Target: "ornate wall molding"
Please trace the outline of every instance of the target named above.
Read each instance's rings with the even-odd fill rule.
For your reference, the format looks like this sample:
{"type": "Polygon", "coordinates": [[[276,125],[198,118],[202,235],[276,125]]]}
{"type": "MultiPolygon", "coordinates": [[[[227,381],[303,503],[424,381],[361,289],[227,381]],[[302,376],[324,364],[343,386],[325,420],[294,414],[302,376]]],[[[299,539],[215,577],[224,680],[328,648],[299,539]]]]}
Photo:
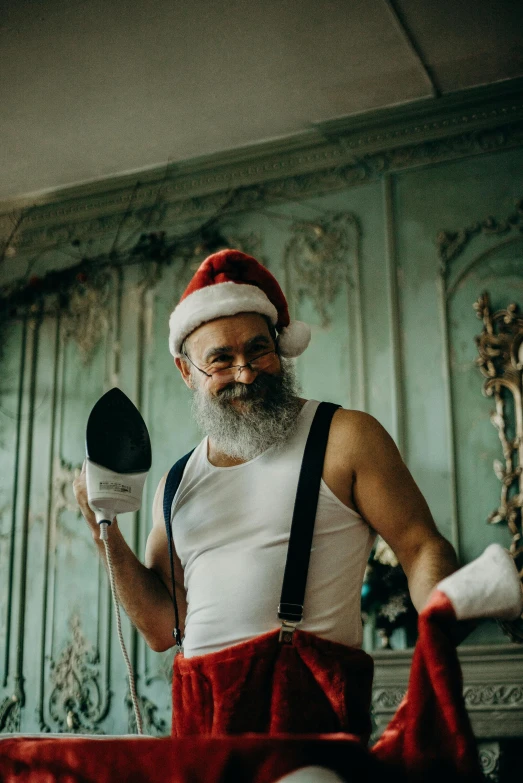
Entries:
{"type": "Polygon", "coordinates": [[[381,687],[377,687],[373,688],[372,701],[372,707],[375,712],[382,712],[384,711],[392,713],[398,708],[406,692],[406,687],[391,687],[387,688],[381,687]]]}
{"type": "Polygon", "coordinates": [[[256,208],[257,204],[299,199],[319,193],[373,181],[387,172],[517,146],[523,144],[523,93],[519,79],[506,84],[466,91],[432,101],[424,100],[351,118],[317,124],[311,130],[281,141],[266,143],[145,172],[138,176],[127,176],[0,205],[0,249],[10,239],[7,256],[19,255],[116,230],[126,214],[126,230],[138,230],[144,219],[155,225],[205,218],[226,206],[230,212],[256,208]]]}
{"type": "MultiPolygon", "coordinates": [[[[15,537],[17,517],[16,512],[16,507],[19,491],[19,479],[20,449],[22,441],[23,389],[23,379],[26,371],[28,328],[28,319],[24,318],[22,326],[18,367],[19,387],[17,397],[15,454],[13,495],[11,502],[11,516],[8,535],[9,540],[6,587],[7,598],[6,605],[5,640],[2,658],[3,662],[3,679],[1,686],[6,689],[9,681],[11,658],[11,638],[13,633],[14,619],[14,602],[15,594],[14,585],[15,563],[15,537]]],[[[7,709],[10,698],[4,703],[7,709]]],[[[2,726],[0,722],[0,731],[2,726]]]]}
{"type": "Polygon", "coordinates": [[[285,285],[292,313],[300,301],[307,298],[311,300],[324,328],[331,324],[331,308],[341,291],[345,292],[349,320],[348,333],[354,336],[354,361],[357,368],[357,389],[349,391],[352,406],[367,409],[367,400],[364,331],[361,280],[361,248],[362,232],[360,222],[355,214],[347,212],[328,212],[309,220],[295,221],[290,228],[290,237],[284,249],[283,263],[285,276],[285,285]]]}
{"type": "Polygon", "coordinates": [[[490,707],[501,707],[510,708],[515,707],[519,708],[523,707],[523,684],[511,685],[474,685],[466,686],[463,692],[467,709],[490,707]]]}
{"type": "Polygon", "coordinates": [[[321,320],[322,327],[328,327],[331,322],[330,308],[340,291],[340,285],[354,286],[354,256],[358,251],[361,232],[357,218],[349,213],[335,213],[308,221],[297,221],[290,227],[291,235],[284,249],[284,267],[289,278],[287,286],[291,296],[298,301],[305,297],[310,297],[321,320]]]}
{"type": "MultiPolygon", "coordinates": [[[[138,696],[140,711],[142,718],[144,735],[153,736],[166,736],[169,732],[169,727],[166,720],[159,715],[159,708],[153,701],[145,696],[138,696]]],[[[132,701],[130,695],[130,691],[126,693],[125,703],[128,719],[128,733],[133,734],[137,733],[136,721],[132,701]]]]}
{"type": "MultiPolygon", "coordinates": [[[[501,739],[523,736],[523,650],[519,645],[462,645],[458,650],[464,681],[463,691],[466,705],[477,738],[487,740],[493,737],[501,739]]],[[[375,671],[372,699],[372,708],[375,726],[374,740],[380,735],[399,705],[407,689],[412,654],[411,650],[382,650],[373,652],[375,671]]]]}
{"type": "Polygon", "coordinates": [[[501,751],[500,744],[496,742],[492,742],[490,743],[481,743],[479,747],[479,754],[481,769],[487,781],[494,783],[498,783],[500,776],[500,771],[501,751]]]}
{"type": "Polygon", "coordinates": [[[21,702],[15,693],[13,695],[5,698],[0,704],[0,733],[8,733],[19,732],[21,727],[21,702]]]}
{"type": "Polygon", "coordinates": [[[491,523],[507,522],[513,537],[512,549],[514,557],[523,552],[519,527],[523,505],[523,410],[522,401],[523,355],[520,355],[523,342],[523,318],[514,302],[498,312],[492,313],[489,294],[485,291],[473,305],[477,315],[483,322],[483,331],[475,338],[479,355],[475,361],[485,379],[483,387],[484,395],[495,398],[496,409],[491,415],[491,420],[499,434],[505,465],[499,460],[494,461],[494,470],[502,485],[500,505],[487,519],[491,523]],[[513,422],[509,422],[504,391],[512,395],[514,410],[513,422]],[[509,429],[514,430],[514,438],[509,438],[509,429]]]}
{"type": "Polygon", "coordinates": [[[98,726],[106,715],[107,706],[101,692],[97,651],[88,644],[82,632],[78,616],[72,616],[70,623],[72,639],[62,650],[56,662],[52,662],[50,679],[53,687],[49,699],[49,714],[61,731],[73,733],[98,733],[98,726]]]}
{"type": "MultiPolygon", "coordinates": [[[[512,537],[510,552],[516,564],[521,579],[523,580],[523,533],[522,529],[523,499],[523,319],[515,302],[498,312],[492,313],[489,294],[485,291],[473,305],[477,315],[483,322],[483,330],[476,340],[479,355],[475,360],[484,378],[483,394],[494,399],[495,409],[491,412],[490,419],[498,433],[504,462],[494,459],[493,469],[501,484],[501,494],[499,506],[487,517],[490,524],[506,523],[512,537]]],[[[523,643],[523,615],[518,621],[500,623],[502,628],[512,640],[523,643]]]]}
{"type": "Polygon", "coordinates": [[[450,263],[460,255],[473,237],[482,234],[486,236],[498,235],[498,236],[523,232],[523,199],[516,203],[515,212],[505,219],[497,219],[491,216],[456,231],[441,231],[437,238],[438,255],[440,260],[442,276],[447,277],[450,263]]]}
{"type": "Polygon", "coordinates": [[[64,336],[73,340],[77,346],[84,365],[88,364],[95,350],[109,326],[109,310],[108,305],[112,289],[113,275],[106,269],[97,270],[90,279],[81,280],[78,285],[71,290],[68,299],[67,307],[63,315],[64,331],[64,336]]]}
{"type": "MultiPolygon", "coordinates": [[[[464,687],[463,692],[466,706],[469,710],[487,707],[523,708],[523,684],[498,684],[496,685],[472,685],[464,687]]],[[[372,704],[374,710],[392,712],[399,706],[406,692],[406,687],[392,687],[388,688],[378,687],[373,689],[372,704]]]]}
{"type": "MultiPolygon", "coordinates": [[[[486,380],[483,388],[485,395],[494,398],[496,407],[490,418],[499,433],[505,465],[498,460],[494,461],[494,470],[502,485],[500,506],[487,518],[489,523],[507,522],[512,538],[511,553],[523,578],[522,560],[523,556],[521,521],[522,508],[521,499],[521,467],[523,456],[522,367],[523,321],[514,303],[498,313],[492,314],[488,294],[483,293],[473,306],[484,325],[482,333],[476,338],[479,354],[476,362],[486,380]],[[507,393],[511,394],[514,410],[514,437],[510,439],[507,434],[506,409],[507,393]]],[[[505,218],[486,217],[456,231],[439,231],[437,244],[440,263],[440,297],[447,396],[447,413],[449,425],[450,453],[449,465],[452,499],[452,524],[454,532],[454,544],[459,553],[458,496],[455,475],[457,448],[455,433],[455,412],[451,374],[451,350],[449,308],[453,295],[468,275],[502,245],[520,241],[523,237],[523,199],[516,202],[515,211],[505,218]],[[454,268],[454,263],[466,249],[471,241],[480,236],[493,238],[490,248],[454,268]]],[[[523,642],[523,619],[510,622],[503,622],[499,625],[512,641],[523,642]]]]}
{"type": "Polygon", "coordinates": [[[523,234],[523,198],[516,202],[515,211],[505,218],[487,217],[460,229],[451,231],[443,230],[439,231],[436,240],[439,262],[439,286],[441,325],[443,340],[443,353],[445,372],[447,419],[448,423],[450,448],[448,466],[451,488],[451,518],[452,542],[459,556],[460,550],[460,542],[458,516],[458,494],[456,480],[457,447],[455,433],[455,413],[451,377],[451,351],[449,315],[449,302],[458,285],[485,256],[484,253],[476,256],[454,275],[453,264],[473,239],[481,236],[492,236],[495,242],[505,235],[509,238],[501,241],[517,241],[523,234]]]}

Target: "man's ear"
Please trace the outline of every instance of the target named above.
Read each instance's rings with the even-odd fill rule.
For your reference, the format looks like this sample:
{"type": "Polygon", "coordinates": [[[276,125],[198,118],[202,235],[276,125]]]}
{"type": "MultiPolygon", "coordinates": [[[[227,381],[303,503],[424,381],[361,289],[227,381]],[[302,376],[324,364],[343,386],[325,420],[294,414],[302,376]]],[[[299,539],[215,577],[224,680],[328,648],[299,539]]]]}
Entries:
{"type": "Polygon", "coordinates": [[[179,357],[175,357],[174,362],[181,374],[184,381],[188,388],[192,388],[192,383],[191,372],[186,362],[179,357]]]}

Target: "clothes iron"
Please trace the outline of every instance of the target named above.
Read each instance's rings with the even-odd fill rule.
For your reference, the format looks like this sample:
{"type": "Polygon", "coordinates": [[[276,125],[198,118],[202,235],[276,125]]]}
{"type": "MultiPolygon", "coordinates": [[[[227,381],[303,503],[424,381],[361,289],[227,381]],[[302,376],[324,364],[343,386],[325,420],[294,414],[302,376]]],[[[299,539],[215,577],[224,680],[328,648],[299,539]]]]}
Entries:
{"type": "Polygon", "coordinates": [[[115,387],[100,398],[94,406],[88,419],[86,434],[86,479],[89,504],[95,513],[98,523],[106,520],[109,525],[116,514],[139,510],[141,503],[144,484],[152,461],[150,438],[144,421],[139,411],[128,397],[119,388],[115,387]]]}

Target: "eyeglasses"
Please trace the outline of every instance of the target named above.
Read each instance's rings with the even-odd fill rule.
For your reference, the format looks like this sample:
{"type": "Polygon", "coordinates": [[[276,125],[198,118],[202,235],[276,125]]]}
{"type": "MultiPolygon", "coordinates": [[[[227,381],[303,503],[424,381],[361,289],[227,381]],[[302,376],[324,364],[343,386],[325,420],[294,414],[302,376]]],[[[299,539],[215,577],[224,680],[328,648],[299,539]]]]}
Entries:
{"type": "Polygon", "coordinates": [[[259,372],[269,368],[276,358],[275,348],[256,357],[244,365],[237,365],[219,366],[212,368],[212,372],[206,372],[196,365],[184,351],[184,356],[195,368],[208,377],[213,379],[221,383],[226,383],[238,379],[244,369],[248,368],[254,372],[259,372]]]}

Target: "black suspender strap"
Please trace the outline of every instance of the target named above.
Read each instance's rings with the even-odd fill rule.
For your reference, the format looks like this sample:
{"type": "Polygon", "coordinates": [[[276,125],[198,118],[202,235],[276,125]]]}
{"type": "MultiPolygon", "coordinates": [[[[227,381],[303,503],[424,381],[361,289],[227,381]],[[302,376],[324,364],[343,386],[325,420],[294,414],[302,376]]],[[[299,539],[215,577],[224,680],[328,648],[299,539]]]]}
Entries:
{"type": "Polygon", "coordinates": [[[171,578],[172,598],[175,616],[175,627],[173,631],[173,635],[176,645],[181,647],[181,634],[179,626],[179,616],[176,598],[175,587],[172,532],[171,519],[171,509],[173,500],[182,478],[184,470],[188,461],[194,450],[193,449],[174,464],[170,470],[167,477],[164,490],[163,505],[163,510],[167,536],[170,562],[171,578]]]}
{"type": "Polygon", "coordinates": [[[290,534],[289,544],[280,601],[278,608],[278,617],[283,621],[279,640],[290,644],[295,626],[303,619],[303,607],[313,534],[324,460],[332,418],[339,406],[322,402],[317,408],[306,443],[299,478],[290,534]]]}

